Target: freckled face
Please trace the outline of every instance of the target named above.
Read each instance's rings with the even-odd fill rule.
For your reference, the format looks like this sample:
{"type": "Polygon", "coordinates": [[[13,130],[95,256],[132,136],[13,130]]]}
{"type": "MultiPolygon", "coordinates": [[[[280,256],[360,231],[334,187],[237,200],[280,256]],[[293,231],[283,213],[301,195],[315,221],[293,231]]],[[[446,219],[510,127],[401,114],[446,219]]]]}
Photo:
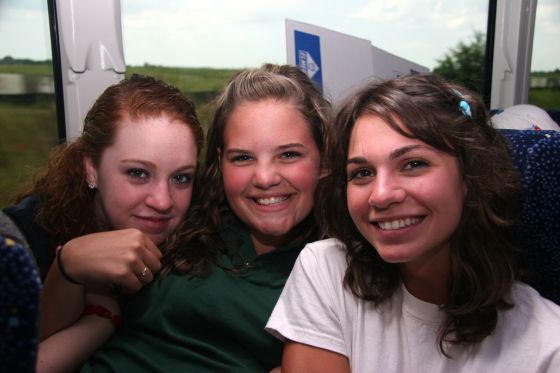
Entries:
{"type": "Polygon", "coordinates": [[[128,119],[119,124],[114,143],[103,152],[98,167],[94,166],[90,159],[84,160],[89,183],[93,183],[97,188],[95,199],[96,215],[99,224],[109,229],[137,228],[150,237],[155,244],[160,244],[183,220],[191,201],[193,177],[196,169],[197,151],[196,143],[191,130],[186,124],[163,116],[154,118],[148,118],[132,121],[128,119]]]}
{"type": "Polygon", "coordinates": [[[287,102],[268,100],[244,103],[234,110],[227,121],[224,134],[225,144],[220,156],[226,198],[233,211],[250,229],[257,252],[261,243],[280,244],[288,233],[311,212],[314,202],[314,193],[319,179],[320,169],[320,155],[307,122],[297,109],[287,102]]]}
{"type": "Polygon", "coordinates": [[[348,178],[347,195],[349,213],[361,234],[373,245],[384,260],[393,263],[401,263],[405,266],[415,266],[434,256],[440,256],[444,261],[448,254],[450,237],[456,229],[460,221],[466,189],[455,157],[440,151],[416,139],[407,138],[394,130],[377,116],[365,115],[358,119],[351,134],[347,164],[347,174],[348,178]]]}

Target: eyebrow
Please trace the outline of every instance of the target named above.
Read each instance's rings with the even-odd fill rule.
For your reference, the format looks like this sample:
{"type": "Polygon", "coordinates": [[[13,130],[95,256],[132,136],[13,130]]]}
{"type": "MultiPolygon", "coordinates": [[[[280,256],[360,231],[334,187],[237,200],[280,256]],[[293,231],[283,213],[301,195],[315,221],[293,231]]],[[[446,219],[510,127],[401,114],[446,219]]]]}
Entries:
{"type": "MultiPolygon", "coordinates": [[[[419,148],[429,148],[425,145],[419,144],[415,144],[413,145],[405,146],[394,150],[390,153],[388,159],[392,160],[396,159],[410,152],[419,148]]],[[[348,159],[346,163],[347,165],[354,164],[363,164],[367,163],[367,159],[361,156],[359,156],[348,159]]]]}
{"type": "MultiPolygon", "coordinates": [[[[305,145],[304,145],[300,143],[287,143],[289,144],[284,144],[279,146],[274,149],[277,150],[283,150],[293,148],[305,148],[305,145]]],[[[232,149],[228,149],[225,153],[252,153],[252,151],[240,148],[230,148],[232,149]]]]}
{"type": "Polygon", "coordinates": [[[280,150],[281,150],[289,148],[295,148],[293,147],[300,148],[304,148],[305,146],[303,144],[299,143],[289,143],[280,146],[276,148],[280,150]]]}
{"type": "MultiPolygon", "coordinates": [[[[125,159],[120,161],[120,163],[124,164],[129,163],[138,163],[143,165],[147,167],[151,167],[153,168],[157,166],[152,162],[138,159],[125,159]]],[[[192,170],[196,169],[196,164],[188,164],[177,168],[175,172],[186,170],[192,170]]]]}

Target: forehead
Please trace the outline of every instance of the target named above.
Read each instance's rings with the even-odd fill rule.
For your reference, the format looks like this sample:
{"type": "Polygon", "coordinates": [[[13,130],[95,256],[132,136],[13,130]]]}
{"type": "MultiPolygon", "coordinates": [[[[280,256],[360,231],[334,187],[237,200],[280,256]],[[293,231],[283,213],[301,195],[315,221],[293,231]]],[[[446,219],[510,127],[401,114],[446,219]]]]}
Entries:
{"type": "Polygon", "coordinates": [[[306,119],[295,105],[285,101],[269,99],[253,102],[246,102],[240,105],[232,112],[227,121],[224,131],[224,141],[226,147],[236,147],[243,144],[258,143],[263,144],[273,144],[295,142],[314,142],[310,125],[306,119]]]}
{"type": "MultiPolygon", "coordinates": [[[[418,139],[407,137],[397,131],[383,119],[377,116],[367,114],[359,117],[352,128],[349,141],[349,151],[355,151],[356,147],[377,149],[380,150],[391,147],[397,146],[401,144],[423,144],[427,146],[425,143],[418,139]]],[[[404,128],[398,119],[397,122],[401,128],[404,128]]]]}
{"type": "Polygon", "coordinates": [[[123,157],[127,156],[132,157],[141,157],[141,158],[153,156],[163,151],[167,156],[172,157],[176,154],[182,156],[187,153],[190,154],[192,149],[196,153],[196,145],[192,131],[188,125],[180,121],[172,119],[166,116],[159,116],[155,117],[150,117],[133,119],[129,118],[124,118],[117,126],[114,138],[112,144],[105,151],[105,153],[120,153],[123,157]]]}

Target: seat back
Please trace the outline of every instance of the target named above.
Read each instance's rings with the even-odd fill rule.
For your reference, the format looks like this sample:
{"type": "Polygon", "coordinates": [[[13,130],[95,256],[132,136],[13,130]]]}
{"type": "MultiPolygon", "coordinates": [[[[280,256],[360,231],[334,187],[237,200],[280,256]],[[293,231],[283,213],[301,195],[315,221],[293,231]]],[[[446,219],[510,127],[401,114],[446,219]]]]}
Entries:
{"type": "Polygon", "coordinates": [[[525,280],[543,296],[560,305],[560,132],[552,131],[518,130],[508,130],[504,129],[499,131],[510,141],[514,161],[520,173],[523,187],[521,198],[521,215],[518,227],[521,249],[521,263],[528,276],[525,280]]]}
{"type": "Polygon", "coordinates": [[[11,372],[35,372],[37,356],[39,321],[39,302],[41,283],[37,267],[31,253],[28,248],[25,240],[15,225],[4,213],[0,211],[0,358],[1,366],[0,371],[11,372]]]}

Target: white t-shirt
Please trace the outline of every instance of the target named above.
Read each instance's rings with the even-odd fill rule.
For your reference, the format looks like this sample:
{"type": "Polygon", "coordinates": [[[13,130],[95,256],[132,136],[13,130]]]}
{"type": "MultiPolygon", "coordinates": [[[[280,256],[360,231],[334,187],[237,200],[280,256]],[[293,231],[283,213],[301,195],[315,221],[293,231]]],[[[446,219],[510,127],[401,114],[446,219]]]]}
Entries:
{"type": "Polygon", "coordinates": [[[439,350],[437,343],[438,332],[445,315],[436,305],[419,300],[406,291],[402,285],[389,300],[375,308],[373,303],[356,297],[342,284],[346,267],[345,250],[343,244],[333,238],[308,244],[301,253],[279,300],[265,328],[278,338],[291,340],[337,352],[349,358],[352,373],[377,371],[382,372],[501,372],[560,372],[560,307],[552,302],[540,297],[535,290],[522,283],[516,283],[512,293],[515,308],[500,313],[497,326],[493,334],[485,338],[480,344],[468,347],[450,346],[447,351],[452,355],[452,359],[446,358],[439,350]]]}

